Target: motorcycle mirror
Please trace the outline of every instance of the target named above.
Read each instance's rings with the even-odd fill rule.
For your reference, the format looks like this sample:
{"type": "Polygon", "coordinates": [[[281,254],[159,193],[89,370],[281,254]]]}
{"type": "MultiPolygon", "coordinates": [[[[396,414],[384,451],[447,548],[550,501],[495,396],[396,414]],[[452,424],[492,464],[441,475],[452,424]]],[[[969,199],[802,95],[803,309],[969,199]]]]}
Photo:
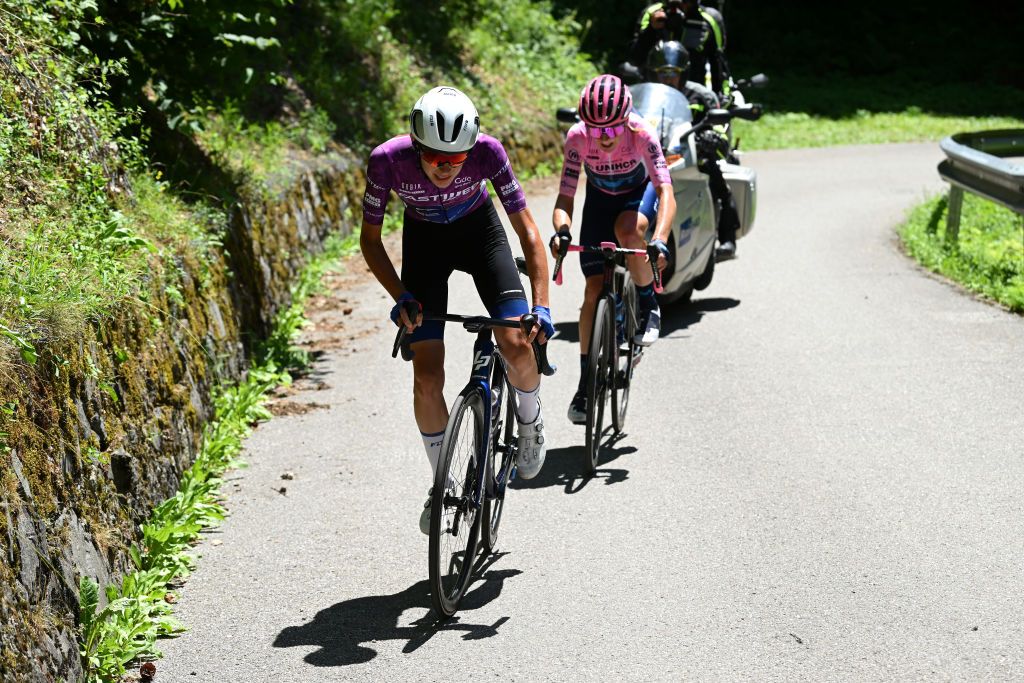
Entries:
{"type": "Polygon", "coordinates": [[[759,73],[750,79],[750,84],[754,87],[762,87],[766,86],[769,82],[769,78],[763,73],[759,73]]]}
{"type": "Polygon", "coordinates": [[[707,122],[713,126],[724,125],[730,122],[733,115],[728,109],[709,109],[706,115],[707,122]]]}
{"type": "Polygon", "coordinates": [[[763,106],[760,104],[753,103],[734,107],[730,111],[733,117],[751,121],[756,121],[762,117],[763,113],[763,106]]]}
{"type": "Polygon", "coordinates": [[[572,107],[561,107],[556,112],[556,118],[559,122],[568,123],[575,123],[579,121],[577,114],[576,108],[572,107]]]}

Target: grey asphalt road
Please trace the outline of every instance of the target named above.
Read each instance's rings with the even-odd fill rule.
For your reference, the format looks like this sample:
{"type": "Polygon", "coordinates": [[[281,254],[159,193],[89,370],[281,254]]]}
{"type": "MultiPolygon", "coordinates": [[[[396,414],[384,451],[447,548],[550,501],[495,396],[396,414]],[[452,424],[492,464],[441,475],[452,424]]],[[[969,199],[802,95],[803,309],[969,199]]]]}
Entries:
{"type": "MultiPolygon", "coordinates": [[[[639,367],[626,431],[594,479],[582,478],[582,431],[563,416],[578,375],[575,318],[582,287],[577,263],[569,265],[566,285],[553,293],[554,314],[563,334],[550,351],[561,372],[542,386],[551,448],[543,473],[509,492],[500,548],[471,589],[458,616],[438,626],[428,612],[426,541],[416,525],[430,477],[411,411],[411,366],[390,358],[392,329],[378,323],[389,307],[375,283],[349,291],[349,328],[370,327],[321,359],[310,383],[291,400],[330,406],[264,423],[246,443],[247,468],[228,475],[229,520],[201,543],[199,568],[182,591],[178,614],[192,631],[163,645],[158,681],[665,680],[1024,680],[1024,533],[1021,528],[1024,481],[1024,321],[926,274],[900,253],[893,227],[928,192],[938,189],[936,144],[750,153],[746,159],[761,175],[756,229],[740,243],[738,261],[720,265],[713,284],[690,304],[665,310],[663,337],[639,367]]],[[[447,370],[452,397],[468,377],[472,336],[451,328],[447,370]]],[[[452,310],[479,311],[469,279],[455,279],[452,310]]],[[[547,230],[554,194],[536,189],[529,196],[537,220],[547,230]]]]}

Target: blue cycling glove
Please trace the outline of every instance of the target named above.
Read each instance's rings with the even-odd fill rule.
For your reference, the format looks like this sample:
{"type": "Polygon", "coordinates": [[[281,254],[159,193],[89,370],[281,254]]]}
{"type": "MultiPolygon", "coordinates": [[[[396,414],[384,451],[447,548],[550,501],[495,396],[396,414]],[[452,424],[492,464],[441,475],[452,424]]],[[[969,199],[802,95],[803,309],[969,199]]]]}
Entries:
{"type": "Polygon", "coordinates": [[[536,305],[532,309],[531,313],[537,317],[537,321],[546,338],[547,339],[551,339],[555,331],[551,319],[550,309],[544,306],[536,305]]]}
{"type": "Polygon", "coordinates": [[[670,251],[667,245],[664,241],[659,239],[655,239],[650,242],[649,245],[655,247],[659,252],[662,255],[667,259],[668,259],[670,255],[670,251]]]}
{"type": "MultiPolygon", "coordinates": [[[[415,302],[420,311],[422,311],[422,306],[409,291],[400,295],[390,313],[390,319],[397,325],[402,325],[400,311],[403,303],[410,301],[415,302]]],[[[411,322],[415,323],[415,319],[411,322]]]]}

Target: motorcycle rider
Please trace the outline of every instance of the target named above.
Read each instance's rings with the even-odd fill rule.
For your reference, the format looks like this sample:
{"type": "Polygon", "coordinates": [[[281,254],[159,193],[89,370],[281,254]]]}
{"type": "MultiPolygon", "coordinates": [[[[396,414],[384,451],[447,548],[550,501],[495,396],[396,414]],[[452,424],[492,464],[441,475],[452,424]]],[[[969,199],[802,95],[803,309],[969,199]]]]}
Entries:
{"type": "MultiPolygon", "coordinates": [[[[581,92],[578,108],[580,120],[567,132],[560,187],[553,214],[554,235],[550,243],[552,254],[557,257],[558,234],[570,234],[575,194],[582,167],[586,170],[587,184],[579,244],[593,246],[611,240],[626,248],[645,249],[644,236],[650,224],[655,223],[651,244],[659,250],[658,267],[664,269],[669,251],[666,243],[676,211],[673,189],[658,134],[648,122],[632,111],[632,97],[628,88],[616,75],[603,74],[592,79],[581,92]]],[[[568,411],[569,420],[578,424],[586,422],[586,381],[592,320],[603,285],[603,258],[598,254],[583,252],[580,264],[586,279],[584,299],[579,320],[581,379],[568,411]]],[[[629,255],[627,265],[636,287],[641,318],[635,342],[647,346],[656,342],[660,332],[660,313],[653,285],[653,275],[645,255],[629,255]]]]}
{"type": "MultiPolygon", "coordinates": [[[[697,136],[698,169],[709,177],[709,188],[713,197],[720,205],[718,232],[719,245],[714,256],[718,262],[736,257],[736,236],[740,223],[735,201],[717,161],[728,156],[728,141],[714,129],[706,129],[697,136]]],[[[707,111],[720,106],[719,99],[711,90],[697,82],[685,80],[684,74],[688,73],[689,55],[684,46],[676,41],[660,41],[650,52],[647,59],[647,71],[650,79],[673,87],[681,91],[689,101],[695,124],[703,119],[707,111]]]]}
{"type": "MultiPolygon", "coordinates": [[[[631,65],[643,64],[647,56],[659,41],[677,41],[683,43],[691,55],[689,80],[698,83],[706,83],[706,71],[710,71],[710,86],[715,93],[723,94],[728,91],[728,70],[724,60],[725,32],[724,19],[718,10],[704,6],[697,0],[667,0],[647,6],[642,12],[637,23],[634,36],[628,52],[631,65]]],[[[624,72],[629,72],[628,64],[624,66],[624,72]]]]}

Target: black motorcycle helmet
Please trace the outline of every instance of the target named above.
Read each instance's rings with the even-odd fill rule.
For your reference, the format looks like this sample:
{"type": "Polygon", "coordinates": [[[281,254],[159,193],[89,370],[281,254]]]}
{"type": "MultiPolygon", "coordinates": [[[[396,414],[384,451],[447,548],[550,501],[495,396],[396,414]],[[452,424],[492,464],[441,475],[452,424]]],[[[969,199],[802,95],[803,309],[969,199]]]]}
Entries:
{"type": "Polygon", "coordinates": [[[647,67],[652,77],[665,73],[679,75],[684,81],[689,69],[689,53],[679,41],[659,41],[648,54],[647,67]]]}

